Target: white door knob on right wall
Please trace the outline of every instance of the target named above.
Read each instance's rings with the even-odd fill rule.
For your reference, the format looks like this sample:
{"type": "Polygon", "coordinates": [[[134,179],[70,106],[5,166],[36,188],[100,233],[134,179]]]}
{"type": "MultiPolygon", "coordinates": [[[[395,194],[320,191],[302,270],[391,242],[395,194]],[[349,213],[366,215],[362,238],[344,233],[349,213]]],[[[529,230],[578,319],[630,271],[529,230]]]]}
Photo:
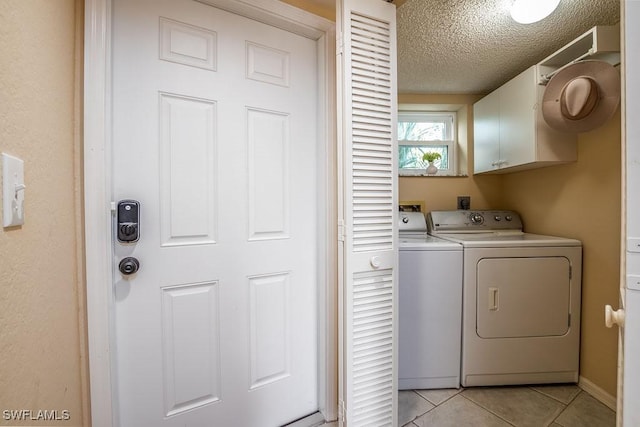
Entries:
{"type": "Polygon", "coordinates": [[[611,328],[614,324],[620,327],[624,326],[625,317],[625,313],[623,309],[615,310],[609,305],[605,305],[605,324],[607,328],[611,328]]]}

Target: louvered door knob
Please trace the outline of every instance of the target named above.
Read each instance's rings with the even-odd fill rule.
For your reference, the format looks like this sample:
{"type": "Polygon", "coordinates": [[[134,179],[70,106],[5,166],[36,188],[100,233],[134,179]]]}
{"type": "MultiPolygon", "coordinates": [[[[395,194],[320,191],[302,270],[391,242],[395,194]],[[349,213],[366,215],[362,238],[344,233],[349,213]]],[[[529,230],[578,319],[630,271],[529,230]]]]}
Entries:
{"type": "Polygon", "coordinates": [[[370,260],[370,265],[374,268],[376,269],[380,267],[381,263],[380,257],[378,256],[372,256],[370,260]]]}

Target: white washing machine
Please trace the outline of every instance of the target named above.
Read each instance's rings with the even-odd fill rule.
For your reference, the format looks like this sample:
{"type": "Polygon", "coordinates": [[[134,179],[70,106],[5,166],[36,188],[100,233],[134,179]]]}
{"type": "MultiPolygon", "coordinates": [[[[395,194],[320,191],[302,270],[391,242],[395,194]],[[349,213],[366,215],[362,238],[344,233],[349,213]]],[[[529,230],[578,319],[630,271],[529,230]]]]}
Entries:
{"type": "Polygon", "coordinates": [[[468,386],[578,382],[579,366],[582,249],[580,240],[524,233],[520,216],[514,211],[459,211],[432,211],[427,218],[430,234],[461,244],[463,248],[463,315],[461,385],[468,386]]]}
{"type": "Polygon", "coordinates": [[[419,212],[400,212],[399,265],[399,350],[398,381],[399,389],[460,388],[460,372],[462,304],[462,245],[434,237],[428,235],[424,214],[419,212]]]}

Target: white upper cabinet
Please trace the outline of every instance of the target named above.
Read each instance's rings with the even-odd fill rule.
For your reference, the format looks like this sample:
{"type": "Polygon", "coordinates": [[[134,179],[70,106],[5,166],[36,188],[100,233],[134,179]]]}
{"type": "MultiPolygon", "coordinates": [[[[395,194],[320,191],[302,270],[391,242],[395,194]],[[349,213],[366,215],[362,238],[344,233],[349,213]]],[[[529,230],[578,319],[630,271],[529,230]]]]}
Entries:
{"type": "Polygon", "coordinates": [[[500,94],[497,90],[486,96],[481,100],[474,104],[474,172],[477,173],[483,171],[494,170],[497,166],[497,162],[500,157],[500,94]]]}
{"type": "Polygon", "coordinates": [[[538,66],[534,65],[479,101],[474,104],[474,173],[504,173],[553,165],[577,160],[577,135],[573,133],[566,133],[553,130],[547,125],[542,116],[541,102],[545,86],[538,85],[538,66]]]}

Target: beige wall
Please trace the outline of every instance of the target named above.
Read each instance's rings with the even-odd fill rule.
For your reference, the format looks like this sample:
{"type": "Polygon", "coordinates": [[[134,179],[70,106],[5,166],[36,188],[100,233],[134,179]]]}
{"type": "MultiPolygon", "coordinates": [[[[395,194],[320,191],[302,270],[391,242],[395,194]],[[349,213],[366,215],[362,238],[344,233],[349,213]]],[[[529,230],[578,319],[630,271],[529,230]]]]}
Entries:
{"type": "Polygon", "coordinates": [[[335,21],[335,2],[328,1],[308,0],[279,0],[283,2],[307,11],[314,14],[321,16],[332,21],[335,21]]]}
{"type": "Polygon", "coordinates": [[[504,175],[503,182],[503,199],[505,207],[519,211],[523,216],[526,230],[530,232],[566,236],[583,241],[582,327],[581,342],[581,375],[612,395],[616,394],[617,328],[607,329],[604,324],[604,304],[610,304],[617,307],[620,269],[621,169],[621,155],[620,112],[605,126],[588,133],[580,134],[578,144],[578,159],[576,163],[504,175]]]}
{"type": "Polygon", "coordinates": [[[74,0],[2,0],[0,4],[0,134],[0,150],[22,158],[25,163],[25,224],[20,228],[0,229],[0,425],[88,425],[84,317],[84,300],[81,265],[82,249],[81,242],[79,155],[78,90],[75,77],[80,59],[77,54],[76,26],[82,19],[82,2],[74,0]],[[3,410],[42,410],[68,410],[71,418],[68,422],[30,421],[22,423],[5,420],[3,410]]]}
{"type": "MultiPolygon", "coordinates": [[[[492,208],[515,209],[523,215],[526,232],[557,235],[575,238],[583,241],[583,283],[581,351],[581,375],[611,395],[616,396],[617,329],[605,329],[603,318],[604,304],[617,306],[620,262],[621,171],[620,164],[620,112],[606,125],[591,132],[579,135],[578,150],[578,161],[570,164],[501,175],[485,175],[462,177],[400,177],[399,200],[425,202],[426,210],[455,209],[457,195],[470,195],[474,209],[492,208]]],[[[401,95],[398,103],[429,104],[462,104],[466,99],[460,95],[401,95]]],[[[473,132],[472,103],[479,97],[466,97],[469,109],[467,128],[469,135],[468,171],[473,171],[473,132]]]]}
{"type": "MultiPolygon", "coordinates": [[[[417,201],[424,202],[426,211],[456,209],[457,203],[457,196],[471,196],[471,208],[478,209],[496,208],[501,206],[501,200],[502,184],[500,176],[492,175],[474,176],[470,173],[467,177],[399,177],[399,201],[417,201]]],[[[472,148],[473,132],[473,103],[482,97],[475,95],[434,95],[400,94],[398,98],[398,104],[429,105],[439,105],[441,109],[450,111],[459,109],[458,118],[463,129],[457,133],[468,141],[466,153],[460,156],[463,160],[461,170],[471,172],[473,168],[473,152],[472,148]]]]}

